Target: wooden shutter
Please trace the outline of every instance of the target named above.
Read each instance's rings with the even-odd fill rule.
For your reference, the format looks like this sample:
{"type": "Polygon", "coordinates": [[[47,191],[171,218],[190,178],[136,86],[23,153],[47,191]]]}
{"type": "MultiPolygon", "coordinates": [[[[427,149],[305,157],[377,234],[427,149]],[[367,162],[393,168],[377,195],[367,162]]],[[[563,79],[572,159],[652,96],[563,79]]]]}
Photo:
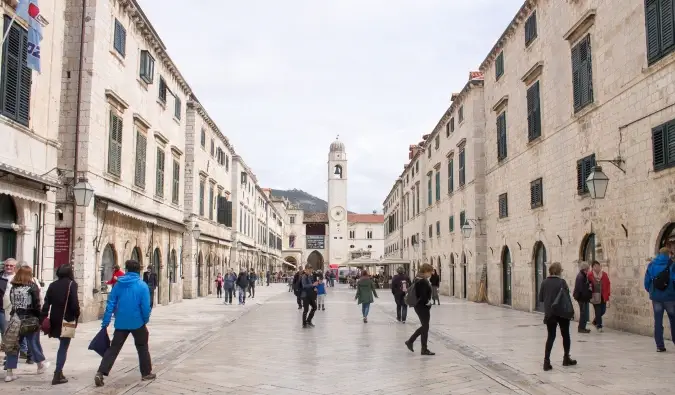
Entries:
{"type": "Polygon", "coordinates": [[[673,0],[660,0],[659,3],[660,8],[659,12],[660,16],[660,50],[662,54],[669,52],[675,44],[675,36],[673,6],[673,0]]]}
{"type": "Polygon", "coordinates": [[[460,187],[464,185],[465,183],[465,153],[464,149],[462,149],[459,154],[459,183],[460,187]]]}
{"type": "Polygon", "coordinates": [[[529,45],[530,42],[536,38],[537,34],[536,11],[530,15],[525,24],[525,46],[529,45]]]}
{"type": "Polygon", "coordinates": [[[435,175],[436,187],[436,192],[435,190],[436,196],[436,201],[439,201],[441,196],[441,192],[440,183],[441,183],[440,178],[440,171],[437,171],[435,175]]]}
{"type": "Polygon", "coordinates": [[[588,192],[586,181],[590,175],[595,164],[595,154],[593,154],[588,156],[577,161],[577,167],[576,165],[577,175],[577,190],[578,194],[583,194],[588,192]]]}
{"type": "Polygon", "coordinates": [[[180,164],[177,160],[173,160],[173,166],[172,189],[172,199],[173,203],[178,204],[179,202],[180,179],[180,164]]]}
{"type": "Polygon", "coordinates": [[[541,134],[540,100],[539,81],[536,81],[527,91],[527,99],[528,121],[528,141],[538,138],[541,134]]]}
{"type": "Polygon", "coordinates": [[[175,98],[175,114],[174,114],[177,119],[181,119],[182,105],[180,98],[176,97],[175,98]]]}
{"type": "Polygon", "coordinates": [[[428,177],[428,205],[431,206],[432,204],[432,182],[430,174],[428,177]]]}
{"type": "Polygon", "coordinates": [[[572,60],[572,66],[573,88],[573,103],[575,111],[581,107],[581,85],[580,78],[581,80],[580,71],[581,64],[580,53],[580,46],[578,45],[572,48],[571,58],[572,60]]]}
{"type": "Polygon", "coordinates": [[[122,130],[123,126],[122,119],[116,115],[111,110],[110,115],[110,128],[109,141],[108,164],[108,172],[119,177],[121,174],[121,162],[122,140],[122,130]]]}
{"type": "Polygon", "coordinates": [[[453,232],[454,230],[454,216],[450,216],[449,219],[449,232],[453,232]]]}
{"type": "Polygon", "coordinates": [[[667,167],[675,166],[675,121],[668,124],[665,130],[665,141],[664,148],[665,146],[666,165],[667,167]]]}
{"type": "Polygon", "coordinates": [[[460,213],[460,230],[463,227],[466,221],[465,217],[465,213],[466,212],[462,211],[460,213]]]}
{"type": "Polygon", "coordinates": [[[135,173],[135,185],[141,188],[145,188],[146,167],[147,147],[147,139],[145,135],[141,132],[137,132],[136,152],[135,173]]]}
{"type": "Polygon", "coordinates": [[[660,18],[658,10],[658,0],[647,0],[645,7],[646,38],[647,40],[647,56],[650,63],[660,59],[661,52],[660,35],[659,20],[660,18]]]}
{"type": "Polygon", "coordinates": [[[450,159],[448,163],[448,191],[449,193],[453,192],[454,188],[454,160],[450,159]]]}
{"type": "Polygon", "coordinates": [[[657,127],[652,130],[653,154],[653,160],[654,170],[657,171],[665,168],[666,164],[665,135],[666,125],[662,125],[657,127]]]}
{"type": "Polygon", "coordinates": [[[508,217],[508,200],[507,195],[506,193],[499,195],[499,202],[498,200],[499,208],[499,217],[502,218],[508,217]]]}
{"type": "Polygon", "coordinates": [[[156,190],[155,192],[157,196],[162,197],[164,196],[164,180],[165,158],[165,153],[158,147],[157,151],[156,178],[156,190]]]}
{"type": "Polygon", "coordinates": [[[537,179],[531,183],[531,208],[535,208],[539,207],[543,205],[543,190],[542,179],[537,179]]]}
{"type": "Polygon", "coordinates": [[[507,157],[507,146],[506,123],[506,113],[504,112],[497,117],[497,123],[498,155],[498,160],[501,160],[507,157]]]}
{"type": "Polygon", "coordinates": [[[592,59],[590,35],[588,35],[572,48],[572,61],[573,83],[574,109],[578,111],[593,101],[592,70],[592,59]]]}
{"type": "Polygon", "coordinates": [[[126,39],[126,31],[119,20],[115,19],[114,36],[114,48],[118,51],[120,55],[125,56],[126,39]]]}
{"type": "Polygon", "coordinates": [[[26,66],[27,32],[16,23],[9,26],[10,18],[5,17],[5,30],[9,27],[9,31],[5,42],[3,48],[2,82],[1,86],[2,114],[16,121],[25,126],[29,126],[30,112],[30,99],[32,80],[32,70],[26,66]]]}

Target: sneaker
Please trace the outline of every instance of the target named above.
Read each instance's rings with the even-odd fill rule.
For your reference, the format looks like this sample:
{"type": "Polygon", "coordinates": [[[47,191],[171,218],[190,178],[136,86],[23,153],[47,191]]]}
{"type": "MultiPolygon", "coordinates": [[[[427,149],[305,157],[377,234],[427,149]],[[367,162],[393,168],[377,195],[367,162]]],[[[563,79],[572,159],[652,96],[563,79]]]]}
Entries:
{"type": "Polygon", "coordinates": [[[591,332],[589,329],[579,328],[578,331],[578,333],[582,333],[587,334],[591,332]]]}
{"type": "Polygon", "coordinates": [[[665,347],[658,347],[657,350],[657,352],[662,353],[660,352],[665,352],[667,351],[665,347]]]}
{"type": "Polygon", "coordinates": [[[45,373],[46,369],[51,365],[50,362],[44,361],[42,363],[38,363],[37,368],[37,374],[41,374],[45,373]]]}
{"type": "Polygon", "coordinates": [[[156,374],[152,373],[149,374],[144,376],[142,376],[142,381],[148,381],[155,380],[156,378],[156,374]]]}
{"type": "Polygon", "coordinates": [[[8,372],[6,373],[5,382],[10,382],[15,380],[19,377],[14,373],[10,373],[8,372]]]}
{"type": "Polygon", "coordinates": [[[95,385],[98,387],[100,387],[104,386],[104,379],[102,373],[97,373],[94,378],[95,385]]]}
{"type": "Polygon", "coordinates": [[[367,317],[363,317],[363,322],[365,323],[369,322],[367,320],[367,317]]]}
{"type": "Polygon", "coordinates": [[[315,326],[313,323],[309,322],[306,324],[310,327],[314,328],[315,326]]]}
{"type": "Polygon", "coordinates": [[[605,332],[604,331],[602,327],[598,327],[600,328],[597,328],[597,331],[601,333],[605,332]]]}

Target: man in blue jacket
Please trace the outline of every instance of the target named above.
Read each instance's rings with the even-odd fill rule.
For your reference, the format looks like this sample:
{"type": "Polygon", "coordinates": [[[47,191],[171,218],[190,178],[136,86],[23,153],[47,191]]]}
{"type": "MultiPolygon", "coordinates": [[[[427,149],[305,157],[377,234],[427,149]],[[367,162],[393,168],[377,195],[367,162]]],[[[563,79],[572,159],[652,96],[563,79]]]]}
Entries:
{"type": "Polygon", "coordinates": [[[149,321],[151,309],[150,294],[148,286],[140,277],[140,263],[131,259],[125,262],[126,272],[125,276],[120,277],[108,297],[106,309],[102,321],[102,328],[108,328],[113,314],[115,314],[114,333],[110,348],[105,352],[94,380],[97,387],[104,386],[103,376],[108,375],[129,334],[132,334],[139,358],[139,362],[142,380],[153,380],[156,376],[152,371],[151,359],[148,346],[149,334],[146,326],[149,321]]]}
{"type": "Polygon", "coordinates": [[[663,328],[663,318],[664,310],[667,314],[670,322],[671,336],[675,344],[675,267],[669,256],[669,248],[663,248],[659,251],[659,255],[648,265],[645,275],[644,282],[644,288],[648,292],[653,305],[654,319],[654,337],[657,349],[657,352],[666,352],[664,341],[663,328]],[[670,271],[670,275],[665,289],[659,289],[654,283],[655,279],[668,267],[670,271]]]}

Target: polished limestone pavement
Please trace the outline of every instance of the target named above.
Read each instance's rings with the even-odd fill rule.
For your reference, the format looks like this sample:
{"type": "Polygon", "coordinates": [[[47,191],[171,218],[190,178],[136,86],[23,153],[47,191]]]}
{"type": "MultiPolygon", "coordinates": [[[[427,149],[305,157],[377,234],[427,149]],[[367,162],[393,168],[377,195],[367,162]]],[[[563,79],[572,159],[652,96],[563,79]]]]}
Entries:
{"type": "MultiPolygon", "coordinates": [[[[294,296],[280,283],[267,287],[257,287],[257,297],[245,306],[222,306],[221,300],[210,297],[157,308],[151,320],[151,351],[157,380],[141,383],[133,343],[129,340],[104,388],[94,388],[92,379],[100,358],[85,347],[98,328],[97,322],[82,325],[74,342],[65,371],[72,382],[55,388],[48,384],[51,377],[34,375],[34,366],[20,368],[21,378],[11,383],[0,382],[0,394],[154,394],[161,395],[184,394],[388,394],[592,394],[641,395],[671,392],[674,385],[675,345],[666,353],[657,354],[651,338],[607,330],[603,333],[572,334],[572,355],[579,360],[579,366],[563,368],[560,338],[556,343],[552,357],[554,371],[541,371],[545,333],[541,315],[442,297],[443,304],[432,309],[430,348],[437,356],[420,356],[418,341],[415,354],[408,351],[402,343],[415,330],[417,321],[413,311],[406,325],[395,321],[394,304],[389,290],[382,290],[372,306],[368,324],[362,323],[360,308],[353,300],[354,292],[343,286],[328,289],[326,311],[316,312],[315,328],[303,329],[294,296]]],[[[55,341],[42,338],[46,354],[53,361],[55,341]]]]}

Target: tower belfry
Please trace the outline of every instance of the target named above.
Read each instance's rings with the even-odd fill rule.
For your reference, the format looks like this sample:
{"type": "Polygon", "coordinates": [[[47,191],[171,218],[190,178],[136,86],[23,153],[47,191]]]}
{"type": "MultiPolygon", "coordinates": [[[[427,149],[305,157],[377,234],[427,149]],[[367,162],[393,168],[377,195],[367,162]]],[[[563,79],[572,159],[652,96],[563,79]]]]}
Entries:
{"type": "Polygon", "coordinates": [[[327,263],[332,264],[340,264],[348,260],[348,223],[347,200],[347,181],[348,177],[346,152],[344,144],[340,141],[338,135],[335,140],[330,146],[328,162],[328,219],[329,223],[328,236],[328,252],[327,263]]]}

